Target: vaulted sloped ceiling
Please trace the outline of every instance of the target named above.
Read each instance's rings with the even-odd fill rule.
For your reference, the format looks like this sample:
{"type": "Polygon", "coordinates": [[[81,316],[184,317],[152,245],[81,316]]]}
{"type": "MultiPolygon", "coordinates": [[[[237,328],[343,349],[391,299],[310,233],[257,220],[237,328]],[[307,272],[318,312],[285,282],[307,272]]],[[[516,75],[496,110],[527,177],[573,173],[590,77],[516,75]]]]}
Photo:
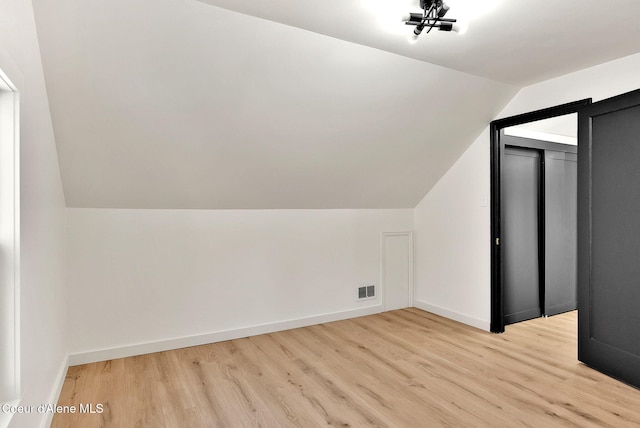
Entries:
{"type": "MultiPolygon", "coordinates": [[[[216,1],[174,0],[34,0],[37,26],[67,205],[71,207],[232,209],[249,208],[413,208],[517,91],[517,87],[384,50],[212,5],[216,1]]],[[[282,6],[286,1],[254,2],[282,6]]],[[[358,0],[343,0],[352,7],[358,0]]]]}
{"type": "Polygon", "coordinates": [[[34,2],[43,61],[67,205],[73,207],[231,209],[236,208],[386,208],[413,207],[511,97],[516,88],[402,56],[189,0],[63,0],[34,2]]]}

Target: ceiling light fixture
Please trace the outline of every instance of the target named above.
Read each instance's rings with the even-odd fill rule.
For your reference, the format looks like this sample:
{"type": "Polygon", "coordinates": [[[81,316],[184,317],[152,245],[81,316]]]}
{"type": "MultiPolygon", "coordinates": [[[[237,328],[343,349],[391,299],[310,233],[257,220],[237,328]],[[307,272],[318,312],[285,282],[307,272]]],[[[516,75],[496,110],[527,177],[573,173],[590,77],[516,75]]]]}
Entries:
{"type": "Polygon", "coordinates": [[[462,29],[456,24],[457,20],[444,18],[450,8],[443,0],[420,0],[420,7],[423,13],[410,13],[402,18],[406,25],[413,25],[415,27],[409,41],[414,44],[425,28],[427,34],[434,28],[438,28],[439,31],[451,31],[458,32],[462,29]]]}

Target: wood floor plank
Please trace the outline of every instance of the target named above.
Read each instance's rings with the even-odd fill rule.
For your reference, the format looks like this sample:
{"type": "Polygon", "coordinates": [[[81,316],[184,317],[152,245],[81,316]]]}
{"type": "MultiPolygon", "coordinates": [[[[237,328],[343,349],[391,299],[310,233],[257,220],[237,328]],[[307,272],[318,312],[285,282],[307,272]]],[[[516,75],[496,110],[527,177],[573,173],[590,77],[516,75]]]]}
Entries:
{"type": "MultiPolygon", "coordinates": [[[[375,399],[369,403],[373,406],[380,406],[382,412],[389,413],[387,417],[395,419],[397,423],[403,426],[419,426],[427,422],[440,425],[448,423],[450,412],[468,413],[467,418],[477,426],[482,420],[478,419],[469,408],[460,409],[453,400],[441,400],[444,389],[430,378],[423,378],[424,372],[416,370],[416,366],[411,360],[415,361],[418,355],[394,344],[386,343],[380,331],[368,331],[368,335],[374,341],[370,344],[363,338],[357,343],[352,343],[351,353],[348,349],[340,353],[342,357],[355,362],[360,368],[364,365],[371,367],[369,378],[362,378],[363,372],[353,373],[355,392],[361,390],[375,399]],[[429,408],[428,412],[415,414],[413,410],[418,407],[429,408]],[[432,415],[431,420],[425,420],[424,414],[432,415]],[[396,398],[403,397],[402,401],[396,398]]],[[[343,343],[349,341],[339,335],[337,329],[322,325],[314,327],[320,335],[325,334],[325,341],[318,344],[324,347],[333,341],[343,343]]],[[[329,368],[337,371],[342,364],[338,363],[329,368]]]]}
{"type": "Polygon", "coordinates": [[[58,405],[103,404],[103,414],[63,413],[54,415],[52,427],[268,427],[380,427],[409,428],[426,426],[523,427],[640,427],[640,391],[606,376],[578,362],[576,337],[577,315],[573,312],[508,326],[505,334],[495,335],[413,308],[231,341],[73,367],[69,368],[58,405]]]}
{"type": "MultiPolygon", "coordinates": [[[[396,338],[401,332],[395,332],[394,336],[380,336],[385,340],[389,341],[389,345],[377,348],[388,358],[397,358],[396,365],[410,377],[411,385],[420,386],[414,393],[420,400],[438,403],[449,402],[456,414],[470,413],[466,418],[473,419],[478,419],[474,425],[487,424],[487,420],[482,418],[481,413],[488,414],[487,407],[493,407],[497,410],[501,407],[490,391],[483,387],[474,388],[474,384],[467,381],[473,374],[469,369],[457,364],[438,354],[430,344],[414,345],[396,338]],[[399,356],[394,350],[403,348],[406,352],[399,356]],[[457,402],[468,402],[465,407],[458,406],[457,402]]],[[[451,407],[445,410],[444,420],[450,419],[451,407]]],[[[375,334],[375,330],[370,333],[375,334]]]]}
{"type": "Polygon", "coordinates": [[[283,396],[287,403],[287,412],[292,412],[296,415],[296,419],[311,418],[313,422],[305,426],[323,426],[327,425],[340,426],[345,426],[346,422],[343,415],[334,408],[329,408],[326,402],[319,401],[315,393],[308,393],[314,391],[313,385],[306,380],[306,375],[297,370],[297,366],[293,363],[298,357],[282,342],[274,338],[274,335],[265,335],[248,338],[261,354],[261,360],[267,363],[262,365],[271,368],[274,376],[278,379],[277,383],[283,396]]]}

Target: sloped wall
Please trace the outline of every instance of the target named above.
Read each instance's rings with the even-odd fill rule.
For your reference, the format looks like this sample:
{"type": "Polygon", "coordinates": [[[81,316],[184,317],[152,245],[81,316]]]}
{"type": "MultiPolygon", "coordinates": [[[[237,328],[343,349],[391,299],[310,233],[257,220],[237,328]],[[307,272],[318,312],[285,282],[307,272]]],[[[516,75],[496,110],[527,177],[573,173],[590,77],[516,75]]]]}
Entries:
{"type": "Polygon", "coordinates": [[[48,91],[55,127],[67,205],[76,208],[178,209],[346,209],[413,208],[483,128],[485,122],[495,116],[517,92],[515,87],[398,55],[193,1],[125,0],[35,0],[35,8],[48,91]]]}

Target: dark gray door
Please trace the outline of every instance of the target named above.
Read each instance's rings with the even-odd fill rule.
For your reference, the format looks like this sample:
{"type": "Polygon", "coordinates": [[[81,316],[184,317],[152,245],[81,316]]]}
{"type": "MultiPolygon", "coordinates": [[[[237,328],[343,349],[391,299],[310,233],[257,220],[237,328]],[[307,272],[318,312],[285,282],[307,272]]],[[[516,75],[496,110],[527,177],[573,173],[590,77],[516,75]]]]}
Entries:
{"type": "Polygon", "coordinates": [[[577,309],[577,225],[577,154],[557,151],[546,150],[544,166],[545,181],[544,188],[545,209],[544,224],[545,233],[544,286],[544,314],[549,316],[577,309]]]}
{"type": "Polygon", "coordinates": [[[503,176],[503,221],[504,239],[502,244],[504,253],[504,303],[505,325],[541,316],[539,251],[540,169],[540,154],[539,150],[506,146],[504,151],[503,176]]]}
{"type": "Polygon", "coordinates": [[[634,92],[593,104],[579,113],[579,137],[580,145],[579,164],[578,223],[579,343],[579,359],[594,368],[640,388],[640,90],[634,92]]]}

